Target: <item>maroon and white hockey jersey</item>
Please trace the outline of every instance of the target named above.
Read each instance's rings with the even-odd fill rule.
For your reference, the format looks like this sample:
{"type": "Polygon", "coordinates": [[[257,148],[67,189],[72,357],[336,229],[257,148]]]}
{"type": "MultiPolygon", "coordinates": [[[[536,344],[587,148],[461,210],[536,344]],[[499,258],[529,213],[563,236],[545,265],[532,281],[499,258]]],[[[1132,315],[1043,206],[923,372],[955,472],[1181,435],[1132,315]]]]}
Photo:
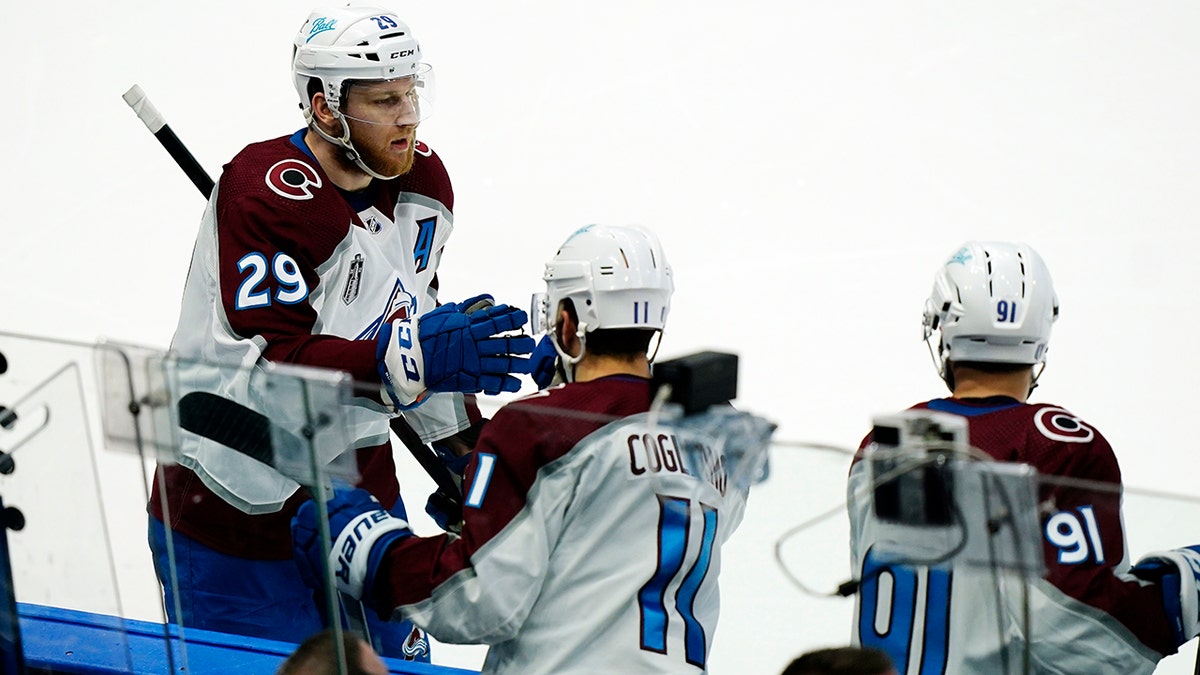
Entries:
{"type": "MultiPolygon", "coordinates": [[[[181,315],[171,349],[181,358],[180,387],[215,392],[270,415],[269,404],[250,382],[265,361],[345,370],[366,388],[342,412],[350,426],[350,447],[358,451],[362,485],[390,508],[399,494],[389,443],[389,412],[380,399],[375,336],[385,321],[422,315],[436,306],[436,274],[444,246],[453,228],[453,193],[447,172],[437,154],[418,141],[412,171],[389,181],[374,180],[363,193],[348,193],[335,186],[303,144],[303,132],[248,146],[225,166],[204,214],[184,292],[181,315]]],[[[304,496],[297,484],[269,467],[209,439],[183,431],[181,466],[168,466],[160,484],[168,490],[171,527],[223,552],[250,557],[290,558],[289,519],[304,496]]],[[[406,417],[427,441],[451,435],[471,423],[461,394],[436,394],[406,417]]],[[[322,448],[324,462],[349,448],[322,448]]],[[[151,512],[163,518],[158,498],[151,499],[151,512]]]]}
{"type": "Polygon", "coordinates": [[[1061,407],[1049,404],[1025,404],[1004,396],[983,399],[937,399],[913,407],[963,416],[968,419],[970,444],[999,461],[1029,464],[1040,473],[1039,497],[1046,573],[1043,579],[1022,580],[1017,573],[956,566],[931,568],[883,561],[871,551],[878,526],[871,509],[869,463],[856,460],[848,477],[852,567],[862,581],[856,606],[854,642],[886,650],[902,675],[976,674],[999,675],[1022,672],[1027,649],[1032,673],[1151,673],[1161,657],[1176,650],[1159,589],[1130,576],[1121,510],[1121,475],[1114,452],[1100,432],[1061,407]]]}
{"type": "Polygon", "coordinates": [[[684,473],[675,435],[649,418],[650,383],[641,377],[613,376],[594,381],[564,385],[512,403],[498,411],[484,429],[465,479],[465,524],[460,539],[446,535],[402,540],[389,551],[373,588],[372,605],[413,621],[443,642],[491,644],[483,669],[484,673],[696,673],[704,670],[718,619],[721,548],[742,519],[747,491],[727,482],[721,461],[703,462],[708,470],[684,473]]]}

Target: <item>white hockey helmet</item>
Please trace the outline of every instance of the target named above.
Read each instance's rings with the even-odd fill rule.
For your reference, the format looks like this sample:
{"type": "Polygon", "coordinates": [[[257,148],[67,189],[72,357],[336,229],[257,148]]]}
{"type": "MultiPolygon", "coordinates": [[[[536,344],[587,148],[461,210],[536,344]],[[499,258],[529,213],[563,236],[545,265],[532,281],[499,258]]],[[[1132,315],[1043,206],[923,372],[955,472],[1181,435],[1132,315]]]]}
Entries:
{"type": "Polygon", "coordinates": [[[947,361],[1044,365],[1052,326],[1059,313],[1059,304],[1049,271],[1039,254],[1030,246],[1020,243],[970,241],[964,244],[948,259],[936,274],[931,295],[926,301],[923,320],[924,338],[928,344],[936,333],[939,339],[934,363],[944,381],[948,376],[947,361]]]}
{"type": "MultiPolygon", "coordinates": [[[[312,11],[295,37],[292,66],[294,83],[307,122],[312,123],[310,80],[318,80],[331,110],[339,120],[346,115],[341,108],[348,86],[355,81],[385,81],[414,77],[416,97],[413,101],[418,121],[426,119],[432,111],[432,68],[421,61],[420,45],[407,25],[389,10],[370,4],[352,3],[341,7],[318,8],[312,11]]],[[[350,141],[349,125],[343,122],[343,134],[339,139],[326,133],[317,125],[311,126],[329,141],[346,149],[347,155],[372,176],[385,178],[365,166],[350,141]]]]}
{"type": "MultiPolygon", "coordinates": [[[[559,304],[566,299],[571,299],[578,316],[578,335],[586,351],[586,333],[601,329],[633,328],[660,331],[664,329],[674,288],[672,271],[657,237],[647,229],[635,226],[619,227],[590,225],[572,233],[545,268],[546,293],[535,294],[533,311],[535,332],[552,332],[557,321],[559,304]]],[[[575,364],[583,357],[583,351],[575,357],[565,354],[556,341],[560,356],[566,363],[575,364]]]]}

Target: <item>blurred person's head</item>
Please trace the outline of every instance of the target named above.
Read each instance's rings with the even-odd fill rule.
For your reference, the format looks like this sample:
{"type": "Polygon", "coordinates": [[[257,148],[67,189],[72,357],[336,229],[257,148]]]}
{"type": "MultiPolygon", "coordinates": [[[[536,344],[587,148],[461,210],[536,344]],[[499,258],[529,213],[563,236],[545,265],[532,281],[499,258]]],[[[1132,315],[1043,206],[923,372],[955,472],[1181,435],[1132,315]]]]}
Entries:
{"type": "Polygon", "coordinates": [[[781,675],[898,675],[888,656],[880,650],[862,647],[839,647],[822,649],[806,652],[791,662],[781,675]]]}
{"type": "MultiPolygon", "coordinates": [[[[340,675],[334,630],[324,630],[309,637],[282,663],[275,675],[340,675]]],[[[342,641],[347,661],[345,675],[388,675],[389,671],[381,659],[361,637],[348,632],[342,632],[342,641]]]]}

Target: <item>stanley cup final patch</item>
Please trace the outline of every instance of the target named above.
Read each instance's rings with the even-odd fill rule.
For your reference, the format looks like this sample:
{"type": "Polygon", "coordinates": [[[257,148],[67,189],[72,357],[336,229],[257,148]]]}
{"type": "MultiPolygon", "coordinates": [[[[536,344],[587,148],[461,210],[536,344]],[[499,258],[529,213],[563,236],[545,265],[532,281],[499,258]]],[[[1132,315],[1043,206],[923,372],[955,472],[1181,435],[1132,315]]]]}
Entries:
{"type": "Polygon", "coordinates": [[[359,294],[364,263],[364,259],[362,254],[356,254],[350,265],[343,292],[342,297],[344,304],[349,305],[357,298],[359,294]]]}

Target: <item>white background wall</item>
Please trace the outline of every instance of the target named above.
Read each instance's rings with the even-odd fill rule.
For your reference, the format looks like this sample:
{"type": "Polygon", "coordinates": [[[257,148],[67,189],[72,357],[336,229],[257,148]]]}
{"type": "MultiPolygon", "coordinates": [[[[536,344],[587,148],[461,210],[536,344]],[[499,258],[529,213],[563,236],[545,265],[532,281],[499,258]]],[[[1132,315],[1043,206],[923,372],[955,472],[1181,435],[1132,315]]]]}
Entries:
{"type": "MultiPolygon", "coordinates": [[[[1196,124],[1200,10],[1193,2],[1075,1],[828,3],[531,0],[391,3],[412,26],[438,76],[438,110],[419,133],[445,160],[457,187],[456,231],[442,269],[444,298],[485,292],[521,306],[539,286],[541,266],[570,231],[585,223],[646,223],[661,234],[679,285],[662,356],[716,348],[741,354],[740,404],[780,422],[778,439],[855,445],[872,417],[942,393],[917,332],[920,309],[936,265],[968,237],[1025,240],[1040,250],[1054,274],[1063,309],[1038,400],[1056,401],[1099,426],[1116,448],[1130,487],[1194,493],[1193,413],[1197,322],[1194,297],[1200,132],[1196,124]]],[[[1,113],[7,150],[0,208],[0,329],[83,340],[110,338],[163,347],[168,343],[203,201],[120,98],[139,83],[211,174],[248,142],[287,134],[302,125],[289,75],[290,42],[311,4],[294,0],[175,2],[67,0],[6,6],[0,52],[8,97],[1,113]]],[[[779,446],[770,480],[754,494],[746,522],[731,544],[723,577],[725,608],[711,663],[715,673],[776,673],[801,650],[848,640],[850,602],[810,597],[789,584],[772,557],[775,540],[789,528],[840,503],[845,457],[779,446]]],[[[842,515],[785,546],[792,571],[825,591],[847,575],[842,515]]],[[[1193,518],[1128,518],[1132,553],[1200,540],[1193,518]]],[[[112,500],[121,551],[148,575],[137,497],[112,500]]],[[[1189,673],[1194,653],[1165,661],[1160,672],[1189,673]]],[[[452,663],[478,664],[477,650],[440,652],[452,663]]],[[[128,599],[126,611],[152,615],[152,597],[128,599]]]]}

